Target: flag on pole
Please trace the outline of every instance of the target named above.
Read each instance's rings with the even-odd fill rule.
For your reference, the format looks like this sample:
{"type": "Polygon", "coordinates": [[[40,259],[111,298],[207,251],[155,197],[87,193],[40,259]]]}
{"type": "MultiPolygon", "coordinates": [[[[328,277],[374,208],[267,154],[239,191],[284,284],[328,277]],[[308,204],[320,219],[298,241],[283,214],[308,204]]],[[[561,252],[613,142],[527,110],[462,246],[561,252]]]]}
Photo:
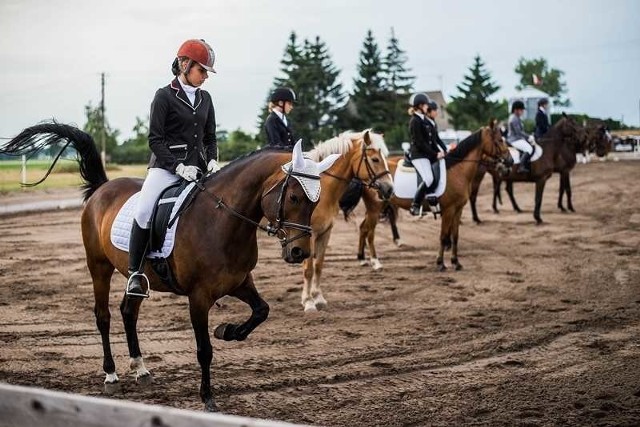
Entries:
{"type": "Polygon", "coordinates": [[[542,84],[542,80],[535,74],[532,75],[533,85],[536,86],[540,86],[542,84]]]}

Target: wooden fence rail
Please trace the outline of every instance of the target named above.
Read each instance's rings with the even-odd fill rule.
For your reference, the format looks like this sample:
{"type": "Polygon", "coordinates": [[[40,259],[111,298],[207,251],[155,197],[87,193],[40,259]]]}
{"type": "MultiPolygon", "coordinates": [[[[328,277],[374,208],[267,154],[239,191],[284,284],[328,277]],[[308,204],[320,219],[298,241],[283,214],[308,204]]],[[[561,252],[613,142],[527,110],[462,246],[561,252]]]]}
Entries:
{"type": "Polygon", "coordinates": [[[200,412],[112,399],[90,397],[35,388],[4,384],[0,383],[0,427],[10,426],[15,427],[126,427],[130,426],[143,427],[294,427],[294,424],[235,416],[200,412]]]}

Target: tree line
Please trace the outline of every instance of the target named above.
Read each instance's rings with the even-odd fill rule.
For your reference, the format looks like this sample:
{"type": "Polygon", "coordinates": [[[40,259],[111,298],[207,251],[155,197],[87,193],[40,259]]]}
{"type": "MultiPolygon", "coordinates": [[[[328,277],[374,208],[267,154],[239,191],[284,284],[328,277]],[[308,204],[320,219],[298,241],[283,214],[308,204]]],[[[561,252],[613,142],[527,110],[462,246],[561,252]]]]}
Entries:
{"type": "MultiPolygon", "coordinates": [[[[301,40],[294,31],[289,34],[280,64],[279,75],[275,77],[258,112],[257,121],[259,132],[254,136],[239,129],[229,132],[218,130],[220,160],[229,160],[264,145],[266,141],[263,124],[268,114],[267,107],[269,95],[277,87],[291,87],[297,93],[298,101],[290,116],[296,135],[304,140],[306,150],[346,129],[358,130],[370,128],[385,134],[385,140],[391,149],[399,149],[401,143],[409,139],[407,128],[407,102],[414,89],[415,78],[408,65],[409,59],[392,27],[383,50],[370,29],[366,32],[358,57],[358,64],[351,91],[346,91],[341,82],[341,71],[334,65],[328,46],[319,36],[301,40]]],[[[480,55],[476,56],[446,108],[454,128],[473,130],[485,125],[490,118],[505,119],[508,115],[507,100],[494,97],[501,88],[493,79],[480,55]]],[[[549,94],[556,106],[570,106],[570,100],[566,98],[567,88],[562,71],[551,67],[544,58],[525,59],[521,57],[513,70],[521,77],[516,89],[534,85],[549,94]]],[[[145,163],[148,159],[148,121],[137,117],[133,137],[118,145],[119,131],[110,127],[105,117],[106,145],[110,160],[115,163],[145,163]]],[[[83,129],[99,141],[103,122],[100,109],[89,104],[85,107],[87,120],[83,129]]],[[[623,124],[610,121],[611,129],[620,128],[623,124]]]]}

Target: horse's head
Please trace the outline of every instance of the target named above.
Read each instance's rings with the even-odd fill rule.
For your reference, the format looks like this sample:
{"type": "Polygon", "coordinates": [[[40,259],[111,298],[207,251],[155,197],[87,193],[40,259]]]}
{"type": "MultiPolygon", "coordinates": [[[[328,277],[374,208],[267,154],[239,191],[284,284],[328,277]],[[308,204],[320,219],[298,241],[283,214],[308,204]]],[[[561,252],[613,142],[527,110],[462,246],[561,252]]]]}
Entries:
{"type": "Polygon", "coordinates": [[[481,129],[482,147],[482,153],[484,157],[496,162],[496,170],[501,176],[505,176],[509,173],[510,169],[513,165],[513,161],[507,144],[504,138],[500,127],[496,119],[491,119],[488,126],[481,129]]]}
{"type": "Polygon", "coordinates": [[[575,120],[575,118],[570,116],[563,112],[562,117],[555,126],[562,141],[574,147],[576,153],[578,153],[586,151],[588,142],[587,133],[584,127],[575,120]]]}
{"type": "Polygon", "coordinates": [[[381,199],[388,199],[393,193],[393,182],[387,163],[388,150],[384,141],[382,134],[378,134],[370,130],[364,132],[352,134],[352,150],[357,150],[358,152],[353,154],[351,163],[353,172],[356,178],[362,181],[366,186],[376,189],[381,199]]]}
{"type": "Polygon", "coordinates": [[[612,145],[612,138],[606,125],[604,124],[600,124],[587,130],[587,147],[590,152],[595,152],[598,157],[604,157],[611,151],[612,145]]]}
{"type": "Polygon", "coordinates": [[[269,222],[268,229],[269,233],[278,237],[282,246],[282,256],[285,261],[291,263],[299,263],[310,256],[311,216],[320,196],[320,174],[332,166],[340,155],[331,155],[319,162],[304,158],[301,147],[301,141],[298,141],[293,150],[291,162],[287,163],[267,180],[261,202],[264,215],[269,222]]]}

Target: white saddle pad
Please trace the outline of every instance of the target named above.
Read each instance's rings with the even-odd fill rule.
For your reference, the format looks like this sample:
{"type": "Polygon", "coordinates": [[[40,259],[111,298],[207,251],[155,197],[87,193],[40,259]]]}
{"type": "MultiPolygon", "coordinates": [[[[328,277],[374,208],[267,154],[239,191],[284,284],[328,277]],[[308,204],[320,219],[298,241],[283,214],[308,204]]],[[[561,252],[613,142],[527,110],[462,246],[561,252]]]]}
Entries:
{"type": "MultiPolygon", "coordinates": [[[[118,249],[128,252],[133,217],[138,198],[140,193],[138,192],[130,197],[120,210],[117,215],[112,227],[110,236],[112,244],[118,249]]],[[[179,217],[167,231],[163,245],[162,250],[148,253],[146,258],[165,258],[169,257],[173,249],[175,240],[175,234],[179,220],[179,217]]],[[[173,219],[176,213],[195,184],[191,182],[178,197],[170,215],[170,220],[173,219]]]]}
{"type": "MultiPolygon", "coordinates": [[[[406,167],[402,165],[403,161],[400,160],[394,176],[394,193],[398,198],[413,199],[417,190],[417,171],[412,167],[406,167]]],[[[439,160],[440,180],[434,193],[426,195],[429,196],[440,197],[445,192],[446,186],[446,164],[444,159],[439,160]]]]}
{"type": "MultiPolygon", "coordinates": [[[[542,156],[543,152],[542,147],[536,143],[533,144],[534,150],[534,152],[531,158],[531,162],[533,162],[537,160],[542,156]]],[[[515,148],[510,146],[509,149],[515,165],[521,164],[520,163],[520,157],[521,155],[519,151],[515,148]]]]}

